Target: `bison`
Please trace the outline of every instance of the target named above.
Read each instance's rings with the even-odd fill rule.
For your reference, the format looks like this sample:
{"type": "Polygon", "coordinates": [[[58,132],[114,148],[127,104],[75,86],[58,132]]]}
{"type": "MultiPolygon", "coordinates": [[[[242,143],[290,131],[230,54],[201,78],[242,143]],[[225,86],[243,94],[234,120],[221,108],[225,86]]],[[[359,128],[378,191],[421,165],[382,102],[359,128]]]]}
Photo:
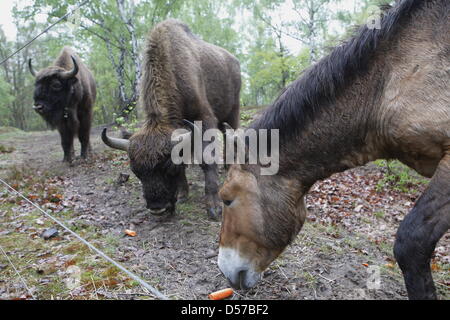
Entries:
{"type": "Polygon", "coordinates": [[[61,142],[64,153],[63,161],[71,163],[74,156],[73,139],[77,134],[81,144],[81,156],[84,160],[88,157],[91,151],[90,141],[90,132],[93,113],[92,111],[96,96],[96,87],[94,79],[91,72],[83,63],[74,50],[68,47],[64,47],[53,65],[38,72],[33,69],[31,59],[29,59],[29,66],[31,74],[36,78],[34,94],[34,104],[33,108],[47,123],[53,129],[57,129],[61,137],[61,142]]]}
{"type": "MultiPolygon", "coordinates": [[[[158,24],[151,32],[146,42],[143,59],[143,77],[141,81],[139,105],[145,110],[146,120],[142,128],[128,140],[108,137],[105,128],[101,137],[107,146],[128,152],[131,169],[142,183],[144,196],[150,213],[154,215],[168,215],[174,212],[177,200],[187,197],[188,189],[184,164],[175,165],[170,157],[173,145],[171,138],[173,131],[183,126],[183,120],[202,121],[202,130],[217,128],[224,132],[224,121],[234,128],[239,126],[239,98],[241,85],[240,64],[236,58],[224,49],[203,41],[192,33],[187,25],[179,21],[171,19],[158,24]]],[[[221,203],[218,197],[218,176],[216,164],[200,164],[205,176],[206,209],[211,219],[217,219],[221,212],[221,203]]]]}

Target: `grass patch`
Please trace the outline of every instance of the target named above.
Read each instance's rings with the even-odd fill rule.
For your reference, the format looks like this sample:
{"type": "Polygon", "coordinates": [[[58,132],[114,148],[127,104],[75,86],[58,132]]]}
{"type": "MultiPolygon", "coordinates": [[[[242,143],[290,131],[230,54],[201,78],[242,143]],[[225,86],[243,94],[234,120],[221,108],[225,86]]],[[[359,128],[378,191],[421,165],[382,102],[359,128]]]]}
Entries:
{"type": "Polygon", "coordinates": [[[247,108],[242,110],[241,110],[240,114],[241,126],[246,127],[252,122],[255,116],[259,110],[258,108],[247,108]]]}
{"type": "Polygon", "coordinates": [[[377,218],[379,219],[383,219],[385,216],[385,212],[381,210],[377,211],[372,214],[377,218]]]}
{"type": "Polygon", "coordinates": [[[15,137],[27,135],[28,133],[17,128],[11,127],[0,127],[0,138],[1,140],[5,139],[10,139],[15,137]]]}
{"type": "Polygon", "coordinates": [[[3,146],[5,145],[0,144],[0,154],[3,153],[11,153],[15,151],[15,148],[13,147],[3,146]]]}
{"type": "Polygon", "coordinates": [[[403,164],[397,160],[378,160],[374,162],[378,166],[385,169],[386,172],[383,178],[377,184],[376,188],[377,192],[384,191],[387,187],[397,191],[406,193],[415,191],[420,185],[427,184],[429,181],[419,175],[413,170],[403,164]]]}
{"type": "MultiPolygon", "coordinates": [[[[46,241],[39,237],[40,232],[46,227],[36,228],[36,232],[31,232],[35,229],[31,228],[35,215],[21,217],[23,224],[14,231],[0,237],[0,243],[27,284],[33,291],[33,295],[38,299],[100,299],[104,297],[99,292],[108,292],[112,295],[116,292],[121,292],[126,288],[130,288],[134,286],[128,277],[108,262],[94,254],[88,247],[76,240],[71,240],[66,237],[59,237],[46,241]],[[70,277],[67,269],[72,266],[76,266],[81,272],[79,285],[73,288],[68,287],[67,282],[70,277]]],[[[16,296],[12,290],[20,282],[11,266],[4,256],[0,256],[0,264],[8,266],[1,273],[6,280],[5,284],[11,288],[9,298],[20,298],[25,293],[24,288],[17,290],[16,296]]],[[[96,246],[105,251],[114,251],[110,245],[104,241],[95,232],[84,236],[91,242],[97,242],[96,246]]],[[[5,225],[17,223],[17,217],[11,213],[2,219],[5,225]]]]}
{"type": "MultiPolygon", "coordinates": [[[[116,298],[115,294],[134,287],[127,275],[121,272],[106,261],[92,252],[88,247],[71,237],[38,211],[26,204],[24,200],[12,194],[5,189],[0,189],[0,219],[3,230],[8,231],[0,236],[0,244],[20,273],[36,299],[93,299],[116,298]],[[67,282],[71,275],[67,272],[70,266],[77,267],[81,271],[79,285],[74,288],[68,286],[67,282]],[[60,230],[58,236],[48,241],[41,239],[40,234],[49,227],[56,227],[60,230]]],[[[119,240],[112,235],[103,236],[98,231],[97,227],[81,220],[72,220],[76,213],[70,208],[60,204],[64,198],[64,186],[62,178],[56,177],[47,172],[37,172],[25,167],[13,167],[8,171],[6,179],[13,187],[21,192],[31,200],[41,205],[44,210],[50,210],[71,229],[76,232],[112,257],[117,253],[117,244],[119,240]],[[66,223],[70,218],[72,223],[66,223]]],[[[6,291],[0,293],[0,298],[12,299],[26,296],[27,292],[11,266],[4,256],[0,254],[0,265],[7,266],[1,271],[0,279],[6,287],[6,291]]]]}

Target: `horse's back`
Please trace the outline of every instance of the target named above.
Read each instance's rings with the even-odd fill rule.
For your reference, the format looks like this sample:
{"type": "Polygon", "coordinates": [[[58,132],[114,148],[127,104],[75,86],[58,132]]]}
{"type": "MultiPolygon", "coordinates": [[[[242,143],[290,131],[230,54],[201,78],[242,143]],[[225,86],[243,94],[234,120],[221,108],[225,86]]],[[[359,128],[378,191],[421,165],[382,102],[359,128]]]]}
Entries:
{"type": "Polygon", "coordinates": [[[450,28],[448,18],[430,13],[425,13],[412,22],[417,28],[406,28],[403,32],[409,32],[399,44],[393,59],[388,63],[391,73],[385,88],[381,114],[386,136],[392,156],[398,158],[425,176],[432,176],[439,162],[446,153],[450,153],[450,36],[448,32],[450,28]],[[437,32],[437,29],[448,30],[445,32],[437,32]],[[417,29],[418,24],[422,27],[417,29]]]}

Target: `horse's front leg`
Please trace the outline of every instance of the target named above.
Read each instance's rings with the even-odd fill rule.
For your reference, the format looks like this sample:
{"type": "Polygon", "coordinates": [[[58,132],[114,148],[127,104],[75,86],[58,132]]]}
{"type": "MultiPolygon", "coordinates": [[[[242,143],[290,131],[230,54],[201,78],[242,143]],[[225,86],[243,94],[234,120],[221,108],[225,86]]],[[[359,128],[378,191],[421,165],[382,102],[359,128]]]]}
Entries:
{"type": "Polygon", "coordinates": [[[436,292],[431,272],[430,265],[431,257],[438,241],[450,227],[450,151],[441,161],[427,189],[424,193],[418,200],[411,212],[405,217],[398,230],[394,250],[394,254],[403,273],[408,294],[410,299],[437,299],[436,292]]]}

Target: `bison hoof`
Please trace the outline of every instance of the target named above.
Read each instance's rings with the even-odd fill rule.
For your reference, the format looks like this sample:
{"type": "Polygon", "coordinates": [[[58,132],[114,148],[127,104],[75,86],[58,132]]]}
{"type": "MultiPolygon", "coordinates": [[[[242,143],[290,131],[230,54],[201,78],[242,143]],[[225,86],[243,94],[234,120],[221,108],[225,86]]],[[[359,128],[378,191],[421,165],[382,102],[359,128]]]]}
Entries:
{"type": "Polygon", "coordinates": [[[217,207],[215,208],[210,208],[207,210],[209,218],[214,221],[219,221],[221,217],[222,213],[222,207],[217,207]]]}
{"type": "Polygon", "coordinates": [[[81,159],[86,160],[88,160],[92,158],[92,154],[94,153],[91,152],[85,152],[87,153],[83,153],[80,155],[81,159]]]}
{"type": "Polygon", "coordinates": [[[177,203],[185,203],[188,199],[188,195],[183,195],[185,196],[179,196],[177,199],[177,203]]]}

